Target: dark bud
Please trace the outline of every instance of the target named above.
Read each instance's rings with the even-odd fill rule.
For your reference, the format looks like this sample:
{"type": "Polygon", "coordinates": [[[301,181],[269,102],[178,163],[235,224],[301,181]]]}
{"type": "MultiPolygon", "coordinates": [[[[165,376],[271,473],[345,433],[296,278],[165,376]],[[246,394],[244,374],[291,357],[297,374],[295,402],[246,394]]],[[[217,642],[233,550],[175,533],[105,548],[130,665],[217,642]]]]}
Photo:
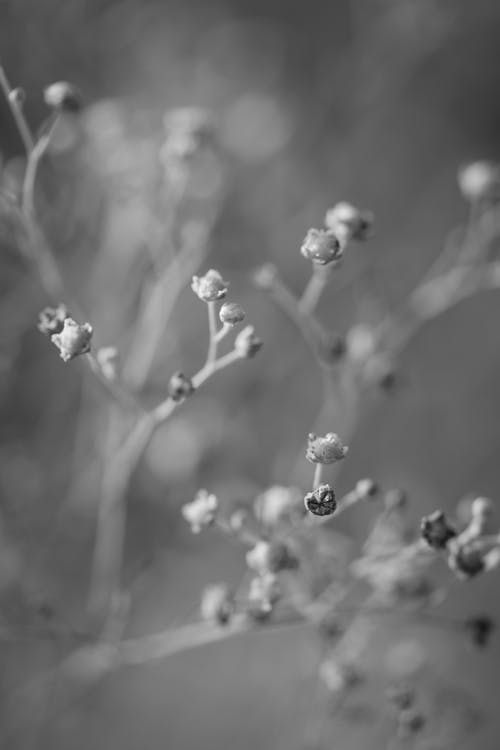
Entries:
{"type": "Polygon", "coordinates": [[[337,506],[335,493],[332,487],[328,484],[322,484],[312,491],[306,494],[304,498],[304,503],[307,510],[313,514],[319,516],[325,516],[332,515],[335,511],[337,506]]]}
{"type": "Polygon", "coordinates": [[[191,379],[179,371],[171,376],[168,386],[168,396],[174,401],[178,402],[192,395],[195,389],[191,379]]]}
{"type": "Polygon", "coordinates": [[[420,528],[421,536],[431,548],[438,550],[445,549],[450,540],[457,536],[457,532],[448,522],[443,512],[438,510],[427,516],[422,519],[420,528]]]}

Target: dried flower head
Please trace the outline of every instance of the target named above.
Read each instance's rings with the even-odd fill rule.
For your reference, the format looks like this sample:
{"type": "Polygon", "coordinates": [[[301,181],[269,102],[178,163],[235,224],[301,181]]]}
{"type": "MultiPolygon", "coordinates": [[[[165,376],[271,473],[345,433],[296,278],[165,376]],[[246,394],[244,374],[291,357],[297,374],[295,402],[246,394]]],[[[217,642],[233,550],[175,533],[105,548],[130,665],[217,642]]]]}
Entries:
{"type": "Polygon", "coordinates": [[[351,240],[358,241],[365,241],[371,235],[374,221],[374,216],[372,212],[358,209],[353,205],[347,202],[340,202],[328,210],[325,219],[325,225],[327,229],[333,231],[340,240],[346,242],[351,240]]]}
{"type": "Polygon", "coordinates": [[[111,346],[107,347],[103,347],[99,348],[96,354],[96,357],[102,373],[108,380],[112,381],[116,380],[117,376],[119,357],[116,347],[111,346]]]}
{"type": "Polygon", "coordinates": [[[176,371],[171,377],[168,384],[168,396],[174,401],[179,402],[193,394],[195,390],[193,383],[190,377],[179,371],[176,371]]]}
{"type": "Polygon", "coordinates": [[[438,510],[427,516],[422,518],[420,527],[421,537],[432,548],[438,550],[445,549],[451,539],[457,536],[456,530],[450,525],[445,515],[442,511],[438,510]]]}
{"type": "Polygon", "coordinates": [[[337,506],[335,493],[332,487],[328,484],[322,484],[312,491],[306,494],[304,498],[304,503],[307,510],[313,514],[319,516],[325,516],[332,515],[335,511],[337,506]]]}
{"type": "Polygon", "coordinates": [[[56,308],[48,307],[44,308],[39,314],[38,329],[44,334],[50,336],[60,333],[63,329],[65,320],[70,316],[65,305],[61,303],[56,308]]]}
{"type": "Polygon", "coordinates": [[[225,302],[221,307],[219,314],[219,319],[223,324],[233,326],[243,321],[245,317],[245,312],[241,306],[237,303],[225,302]]]}
{"type": "Polygon", "coordinates": [[[254,326],[247,326],[237,336],[234,343],[234,348],[241,358],[253,358],[262,347],[264,342],[255,334],[254,326]]]}
{"type": "Polygon", "coordinates": [[[253,277],[253,281],[258,288],[268,291],[272,289],[278,277],[278,271],[275,265],[270,263],[267,263],[255,270],[253,277]]]}
{"type": "Polygon", "coordinates": [[[200,300],[208,303],[220,300],[226,297],[229,284],[225,281],[217,270],[211,269],[202,277],[193,276],[191,287],[200,300]]]}
{"type": "Polygon", "coordinates": [[[79,112],[83,106],[83,97],[79,89],[73,84],[63,81],[52,83],[44,89],[44,100],[48,107],[55,110],[73,113],[79,112]]]}
{"type": "Polygon", "coordinates": [[[66,317],[61,332],[51,335],[51,340],[59,350],[61,359],[66,362],[71,360],[78,356],[89,352],[91,347],[91,342],[93,330],[89,323],[79,324],[70,317],[66,317]]]}
{"type": "Polygon", "coordinates": [[[481,648],[487,646],[495,629],[496,625],[495,621],[489,615],[478,615],[469,618],[465,621],[464,626],[472,641],[475,645],[481,648]]]}
{"type": "Polygon", "coordinates": [[[229,624],[235,609],[234,599],[228,587],[224,584],[215,584],[207,587],[203,591],[200,608],[201,617],[205,620],[223,626],[229,624]]]}
{"type": "Polygon", "coordinates": [[[276,575],[271,573],[265,573],[252,579],[249,586],[248,597],[248,615],[257,621],[261,621],[267,619],[270,615],[275,605],[279,600],[281,596],[281,592],[276,575]]]}
{"type": "Polygon", "coordinates": [[[379,492],[379,488],[376,482],[370,478],[366,478],[358,481],[355,487],[355,492],[358,497],[363,500],[366,499],[370,499],[376,496],[379,492]]]}
{"type": "Polygon", "coordinates": [[[340,260],[343,254],[343,248],[339,239],[333,231],[310,228],[302,244],[300,251],[305,258],[317,265],[326,265],[334,261],[340,260]]]}
{"type": "Polygon", "coordinates": [[[485,200],[495,200],[500,198],[500,168],[497,164],[487,161],[477,161],[464,166],[459,169],[458,176],[458,184],[463,197],[470,202],[475,202],[485,200]]]}
{"type": "Polygon", "coordinates": [[[190,525],[193,533],[199,533],[203,528],[212,524],[215,520],[218,508],[218,500],[215,494],[211,494],[205,489],[200,489],[191,503],[185,504],[182,508],[182,514],[184,518],[190,525]]]}
{"type": "Polygon", "coordinates": [[[247,552],[246,559],[247,565],[250,569],[255,571],[260,574],[271,573],[277,573],[286,570],[293,570],[297,568],[299,563],[297,557],[295,556],[287,543],[278,540],[269,542],[261,540],[251,549],[247,552]]]}
{"type": "Polygon", "coordinates": [[[308,443],[306,451],[306,459],[312,463],[331,464],[343,459],[348,454],[348,447],[344,445],[338,435],[334,433],[328,433],[323,437],[310,433],[308,437],[308,443]]]}
{"type": "Polygon", "coordinates": [[[254,506],[255,514],[259,522],[269,527],[273,527],[282,520],[288,518],[300,507],[301,501],[300,491],[295,487],[288,487],[276,485],[271,487],[257,497],[254,506]]]}

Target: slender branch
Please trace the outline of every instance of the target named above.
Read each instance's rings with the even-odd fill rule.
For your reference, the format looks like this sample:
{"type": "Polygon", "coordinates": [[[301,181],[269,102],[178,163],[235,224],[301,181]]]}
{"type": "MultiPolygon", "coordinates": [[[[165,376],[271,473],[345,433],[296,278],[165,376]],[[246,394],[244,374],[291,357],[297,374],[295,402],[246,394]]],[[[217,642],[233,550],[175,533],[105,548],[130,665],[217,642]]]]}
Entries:
{"type": "Polygon", "coordinates": [[[20,104],[11,96],[12,90],[4,68],[0,62],[0,85],[10,109],[18,130],[20,136],[28,156],[34,147],[34,140],[28,123],[25,117],[20,104]]]}
{"type": "Polygon", "coordinates": [[[330,269],[315,266],[308,282],[298,303],[299,310],[302,315],[310,316],[314,313],[316,309],[322,294],[326,286],[330,279],[331,273],[330,269]]]}

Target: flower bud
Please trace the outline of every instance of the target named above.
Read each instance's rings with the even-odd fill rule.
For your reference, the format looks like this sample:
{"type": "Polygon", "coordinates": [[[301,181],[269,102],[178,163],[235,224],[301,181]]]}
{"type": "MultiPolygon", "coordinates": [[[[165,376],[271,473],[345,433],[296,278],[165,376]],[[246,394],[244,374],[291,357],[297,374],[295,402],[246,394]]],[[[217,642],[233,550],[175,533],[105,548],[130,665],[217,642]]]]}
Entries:
{"type": "Polygon", "coordinates": [[[448,557],[447,561],[450,568],[461,579],[469,579],[478,575],[486,570],[486,551],[481,545],[470,542],[465,544],[455,543],[452,542],[449,546],[448,551],[448,557]]]}
{"type": "Polygon", "coordinates": [[[56,308],[48,307],[44,308],[39,314],[38,329],[44,334],[49,336],[60,333],[63,330],[65,321],[69,316],[66,306],[61,303],[56,308]]]}
{"type": "Polygon", "coordinates": [[[320,230],[311,227],[308,232],[301,247],[300,252],[305,258],[318,265],[326,265],[334,261],[340,260],[343,254],[343,249],[338,238],[332,231],[320,230]]]}
{"type": "Polygon", "coordinates": [[[204,591],[201,600],[200,611],[202,619],[222,626],[227,625],[230,621],[234,613],[234,600],[228,588],[225,584],[216,584],[208,586],[204,591]]]}
{"type": "Polygon", "coordinates": [[[263,344],[262,340],[256,336],[253,326],[248,326],[242,330],[235,339],[234,348],[241,358],[253,358],[261,348],[263,344]]]}
{"type": "Polygon", "coordinates": [[[266,573],[252,579],[249,586],[248,597],[248,613],[254,620],[261,621],[269,617],[275,605],[280,598],[281,593],[278,581],[275,575],[271,573],[266,573]]]}
{"type": "Polygon", "coordinates": [[[255,511],[255,515],[259,522],[268,527],[272,527],[288,517],[300,506],[301,498],[299,490],[294,487],[286,487],[277,485],[271,487],[256,498],[254,506],[255,511]]]}
{"type": "Polygon", "coordinates": [[[312,463],[331,464],[343,459],[348,454],[348,447],[344,445],[337,434],[333,433],[328,433],[323,437],[317,436],[311,432],[308,437],[308,445],[306,451],[306,459],[312,463]]]}
{"type": "Polygon", "coordinates": [[[11,90],[8,96],[10,103],[14,105],[19,108],[23,106],[26,99],[26,94],[24,89],[18,87],[11,90]]]}
{"type": "Polygon", "coordinates": [[[420,528],[421,536],[431,548],[438,550],[445,549],[449,541],[458,535],[455,530],[448,522],[443,512],[438,510],[427,516],[422,519],[420,528]]]}
{"type": "Polygon", "coordinates": [[[215,520],[218,508],[218,500],[216,495],[208,493],[206,489],[200,489],[191,503],[185,504],[182,508],[182,514],[185,520],[190,524],[192,532],[198,534],[203,528],[212,524],[215,520]]]}
{"type": "Polygon", "coordinates": [[[111,346],[109,347],[103,347],[99,348],[96,354],[96,357],[102,373],[108,380],[112,381],[116,380],[117,376],[118,363],[119,359],[116,347],[111,346]]]}
{"type": "Polygon", "coordinates": [[[166,138],[161,151],[162,162],[167,162],[172,159],[185,160],[193,158],[200,150],[213,142],[215,133],[214,124],[209,112],[201,108],[193,107],[185,107],[168,111],[164,117],[164,123],[166,138]]]}
{"type": "Polygon", "coordinates": [[[276,266],[270,263],[266,263],[254,271],[253,279],[256,286],[261,289],[268,291],[272,289],[278,277],[278,272],[276,266]]]}
{"type": "Polygon", "coordinates": [[[66,362],[71,360],[78,356],[89,352],[91,347],[91,341],[93,330],[89,323],[85,323],[81,325],[69,317],[65,318],[62,330],[58,333],[52,335],[51,340],[59,350],[61,359],[66,362]]]}
{"type": "Polygon", "coordinates": [[[261,540],[246,554],[246,561],[249,568],[260,574],[271,573],[277,573],[286,570],[295,570],[298,566],[298,560],[285,542],[275,541],[269,542],[261,540]]]}
{"type": "Polygon", "coordinates": [[[194,393],[195,389],[191,379],[191,378],[178,371],[171,376],[168,385],[168,395],[173,401],[178,402],[188,397],[194,393]]]}
{"type": "Polygon", "coordinates": [[[53,83],[44,89],[44,100],[48,107],[55,110],[73,113],[81,111],[83,104],[83,98],[79,89],[74,85],[64,81],[53,83]]]}
{"type": "Polygon", "coordinates": [[[496,626],[494,620],[487,615],[479,615],[467,619],[464,624],[465,629],[470,636],[473,644],[481,648],[487,646],[494,631],[496,626]]]}
{"type": "Polygon", "coordinates": [[[313,514],[319,516],[325,516],[332,515],[335,511],[337,506],[335,493],[332,487],[328,484],[322,484],[312,491],[306,494],[304,498],[304,503],[307,510],[313,514]]]}
{"type": "Polygon", "coordinates": [[[200,300],[207,302],[217,301],[223,299],[226,295],[229,284],[224,280],[219,272],[211,268],[203,277],[193,276],[191,287],[200,300]]]}
{"type": "Polygon", "coordinates": [[[371,234],[374,221],[374,216],[372,212],[359,209],[347,202],[340,202],[328,211],[325,218],[325,225],[327,229],[335,233],[340,240],[346,242],[350,240],[359,241],[365,241],[371,234]]]}
{"type": "Polygon", "coordinates": [[[500,170],[499,165],[486,161],[478,161],[469,164],[461,168],[458,173],[458,184],[463,197],[470,202],[475,202],[483,200],[492,200],[500,198],[500,170]]]}
{"type": "Polygon", "coordinates": [[[367,478],[358,481],[355,487],[355,492],[358,497],[363,500],[369,499],[374,497],[379,493],[379,488],[377,484],[374,480],[367,478]]]}
{"type": "Polygon", "coordinates": [[[242,307],[237,303],[225,302],[221,307],[219,314],[219,318],[222,323],[228,325],[233,326],[243,321],[245,317],[245,313],[242,307]]]}

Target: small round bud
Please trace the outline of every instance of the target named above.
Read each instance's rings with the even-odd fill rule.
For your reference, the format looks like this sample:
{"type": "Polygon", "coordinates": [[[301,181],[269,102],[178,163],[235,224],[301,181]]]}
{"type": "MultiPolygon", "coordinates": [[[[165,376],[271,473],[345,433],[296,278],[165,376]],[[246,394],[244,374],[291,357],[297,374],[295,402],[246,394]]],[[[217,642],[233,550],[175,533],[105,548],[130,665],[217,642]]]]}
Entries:
{"type": "Polygon", "coordinates": [[[108,380],[112,381],[116,380],[119,360],[118,352],[116,347],[111,346],[109,347],[102,347],[96,352],[96,357],[102,373],[108,380]]]}
{"type": "Polygon", "coordinates": [[[255,270],[253,277],[254,283],[258,288],[268,291],[272,289],[278,277],[278,272],[276,266],[270,263],[267,263],[255,270]]]}
{"type": "Polygon", "coordinates": [[[484,497],[477,497],[472,501],[471,508],[471,514],[473,518],[484,519],[488,518],[491,516],[493,509],[493,505],[492,501],[488,498],[484,497]]]}
{"type": "Polygon", "coordinates": [[[496,625],[493,619],[487,615],[479,615],[467,619],[464,624],[465,629],[471,637],[473,644],[481,648],[487,646],[495,629],[496,625]]]}
{"type": "Polygon", "coordinates": [[[355,492],[358,497],[363,500],[368,499],[375,497],[379,493],[379,488],[377,484],[374,480],[367,478],[358,481],[355,488],[355,492]]]}
{"type": "Polygon", "coordinates": [[[325,218],[325,225],[327,229],[333,231],[341,241],[345,242],[350,240],[359,241],[365,241],[371,234],[374,221],[374,216],[372,212],[359,209],[347,202],[340,202],[328,211],[325,218]]]}
{"type": "Polygon", "coordinates": [[[445,549],[451,539],[457,536],[457,532],[448,522],[443,512],[438,510],[427,516],[422,518],[420,528],[421,537],[432,548],[438,550],[445,549]]]}
{"type": "Polygon", "coordinates": [[[308,445],[306,451],[306,459],[312,463],[331,464],[343,459],[348,454],[348,447],[344,445],[337,434],[333,433],[328,433],[323,437],[317,436],[311,432],[308,437],[308,445]]]}
{"type": "Polygon", "coordinates": [[[200,611],[202,619],[222,626],[229,624],[234,612],[234,600],[232,595],[228,588],[225,584],[216,584],[207,587],[204,591],[201,600],[200,611]]]}
{"type": "Polygon", "coordinates": [[[39,314],[38,329],[44,334],[50,336],[60,333],[63,330],[65,321],[69,316],[66,306],[63,304],[59,304],[56,308],[48,307],[44,308],[39,314]]]}
{"type": "Polygon", "coordinates": [[[447,561],[450,568],[461,579],[469,579],[478,575],[486,570],[485,551],[481,546],[473,542],[464,544],[456,543],[452,542],[449,546],[448,551],[448,557],[447,561]]]}
{"type": "Polygon", "coordinates": [[[266,542],[268,541],[260,541],[246,554],[246,561],[249,568],[260,574],[271,573],[277,573],[286,570],[293,570],[297,568],[299,563],[297,558],[292,552],[288,544],[284,542],[278,541],[266,542]]]}
{"type": "Polygon", "coordinates": [[[179,371],[178,371],[171,376],[168,385],[168,394],[171,399],[176,402],[182,401],[194,393],[195,389],[191,379],[179,371]]]}
{"type": "Polygon", "coordinates": [[[26,99],[26,94],[24,89],[18,87],[11,90],[8,96],[10,103],[14,105],[20,109],[24,104],[26,99]]]}
{"type": "Polygon", "coordinates": [[[301,505],[301,496],[299,490],[294,487],[286,487],[277,485],[271,487],[256,498],[254,506],[255,515],[259,522],[269,527],[273,527],[282,520],[290,517],[293,513],[301,505]]]}
{"type": "Polygon", "coordinates": [[[190,525],[193,533],[199,533],[203,528],[212,524],[215,520],[218,508],[218,500],[216,495],[209,493],[204,489],[200,489],[191,503],[185,504],[182,508],[182,514],[184,518],[190,525]]]}
{"type": "Polygon", "coordinates": [[[483,200],[492,200],[500,198],[500,167],[496,164],[486,161],[477,161],[462,167],[458,173],[458,184],[463,197],[470,202],[475,202],[483,200]]]}
{"type": "Polygon", "coordinates": [[[263,344],[262,340],[256,336],[253,326],[246,326],[238,335],[235,340],[234,348],[241,358],[253,358],[261,348],[263,344]]]}
{"type": "Polygon", "coordinates": [[[62,330],[58,333],[52,335],[51,340],[59,350],[61,359],[66,362],[71,360],[78,356],[89,352],[91,347],[91,341],[93,330],[89,323],[85,323],[81,325],[69,317],[65,318],[62,330]]]}
{"type": "Polygon", "coordinates": [[[225,302],[221,307],[219,314],[220,321],[224,324],[233,326],[243,321],[245,317],[245,312],[241,306],[237,303],[225,302]]]}
{"type": "Polygon", "coordinates": [[[79,89],[74,84],[62,81],[53,83],[44,89],[44,100],[48,107],[56,110],[73,113],[81,111],[83,104],[83,98],[79,89]]]}
{"type": "Polygon", "coordinates": [[[203,277],[193,276],[191,287],[200,300],[207,302],[214,302],[222,299],[226,296],[229,284],[224,280],[219,272],[211,268],[203,277]]]}
{"type": "Polygon", "coordinates": [[[265,573],[252,579],[249,586],[248,597],[248,613],[250,617],[259,622],[268,618],[272,612],[275,605],[279,600],[281,596],[281,592],[278,581],[275,574],[269,573],[265,573]]]}
{"type": "Polygon", "coordinates": [[[306,509],[314,515],[321,516],[325,516],[332,515],[335,511],[337,506],[335,493],[332,487],[328,484],[322,484],[312,491],[306,494],[304,498],[304,502],[306,509]]]}
{"type": "Polygon", "coordinates": [[[318,265],[326,265],[334,261],[340,260],[343,254],[343,249],[338,238],[332,231],[320,230],[311,227],[308,232],[301,247],[300,252],[305,258],[318,265]]]}
{"type": "Polygon", "coordinates": [[[202,108],[192,107],[185,107],[168,111],[164,117],[164,123],[166,138],[161,150],[162,162],[167,163],[172,159],[183,160],[191,159],[202,149],[213,142],[215,133],[214,124],[210,113],[202,108]]]}

